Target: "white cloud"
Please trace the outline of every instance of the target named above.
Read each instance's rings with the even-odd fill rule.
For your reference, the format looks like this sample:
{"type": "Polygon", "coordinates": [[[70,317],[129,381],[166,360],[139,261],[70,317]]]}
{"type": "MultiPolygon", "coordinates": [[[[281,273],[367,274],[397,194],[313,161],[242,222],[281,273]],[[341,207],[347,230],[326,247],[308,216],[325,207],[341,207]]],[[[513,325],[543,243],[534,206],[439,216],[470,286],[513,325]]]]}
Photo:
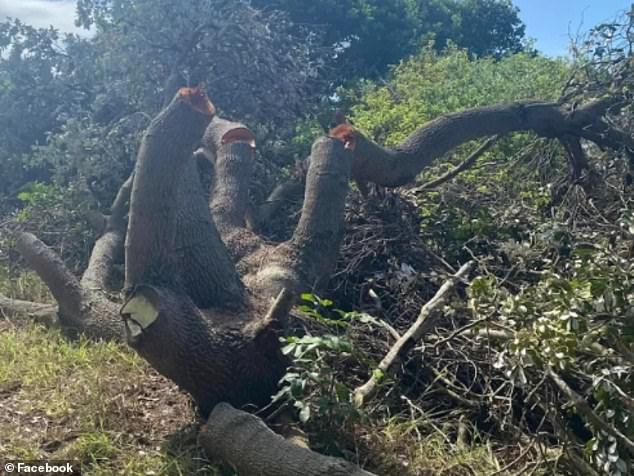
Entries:
{"type": "Polygon", "coordinates": [[[0,0],[0,21],[2,21],[7,17],[17,18],[27,24],[37,27],[48,27],[52,25],[56,28],[63,32],[72,32],[87,35],[86,30],[78,28],[74,25],[75,13],[75,0],[0,0]]]}

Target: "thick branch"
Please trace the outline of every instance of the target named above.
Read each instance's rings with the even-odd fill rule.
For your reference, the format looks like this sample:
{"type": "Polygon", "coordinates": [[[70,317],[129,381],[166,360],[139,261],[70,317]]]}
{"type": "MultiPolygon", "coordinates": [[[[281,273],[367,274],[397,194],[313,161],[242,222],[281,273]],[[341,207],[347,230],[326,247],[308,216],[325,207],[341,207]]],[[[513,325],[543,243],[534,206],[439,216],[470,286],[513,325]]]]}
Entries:
{"type": "Polygon", "coordinates": [[[127,204],[130,197],[134,173],[122,184],[112,205],[110,214],[107,218],[105,230],[101,237],[95,242],[88,265],[82,276],[81,285],[86,289],[105,290],[112,273],[114,263],[123,255],[126,229],[125,228],[125,217],[128,209],[127,204]]]}
{"type": "Polygon", "coordinates": [[[256,143],[254,134],[244,125],[240,123],[234,122],[215,116],[209,124],[202,139],[202,144],[207,156],[212,162],[216,162],[216,156],[219,149],[224,145],[236,142],[245,142],[255,149],[256,143]]]}
{"type": "Polygon", "coordinates": [[[240,141],[227,142],[219,147],[216,152],[216,159],[211,204],[210,204],[214,219],[222,234],[226,231],[236,228],[245,228],[246,224],[245,219],[249,205],[249,197],[248,190],[254,157],[254,149],[250,142],[240,141]]]}
{"type": "Polygon", "coordinates": [[[291,239],[291,245],[298,254],[297,267],[309,280],[308,284],[319,287],[334,269],[344,231],[344,208],[349,186],[352,156],[339,141],[326,138],[316,140],[312,147],[310,165],[306,181],[306,188],[300,220],[291,239]]]}
{"type": "MultiPolygon", "coordinates": [[[[275,340],[275,347],[269,345],[268,333],[262,329],[254,333],[252,325],[214,313],[201,311],[184,295],[168,288],[140,285],[134,288],[121,310],[124,319],[128,343],[158,371],[172,380],[183,389],[190,393],[198,405],[201,414],[206,417],[217,404],[223,400],[239,407],[251,404],[260,407],[269,403],[288,364],[280,350],[279,340],[275,340]]],[[[264,309],[242,311],[253,318],[263,315],[264,309]]]]}
{"type": "Polygon", "coordinates": [[[225,403],[220,403],[214,409],[199,435],[199,442],[212,459],[221,461],[235,468],[240,475],[249,476],[372,476],[372,474],[342,459],[325,456],[291,443],[268,428],[261,419],[251,414],[236,409],[225,403]]]}
{"type": "Polygon", "coordinates": [[[591,134],[599,135],[591,130],[598,127],[600,117],[595,114],[604,112],[610,104],[614,104],[617,98],[609,98],[591,103],[585,107],[569,113],[558,104],[531,101],[477,108],[438,117],[416,130],[402,143],[394,148],[380,146],[364,136],[348,124],[340,125],[331,131],[331,136],[340,139],[350,148],[354,150],[353,177],[359,181],[367,181],[386,186],[400,186],[413,180],[420,171],[434,160],[462,143],[485,136],[499,135],[519,131],[533,131],[546,137],[561,137],[565,135],[589,138],[591,134]]]}
{"type": "Polygon", "coordinates": [[[175,251],[176,241],[176,224],[178,209],[178,189],[184,168],[191,159],[194,147],[200,139],[213,114],[213,107],[202,91],[183,88],[172,101],[151,123],[144,136],[138,156],[132,192],[126,249],[126,288],[142,282],[167,283],[174,287],[177,275],[175,251]]]}
{"type": "Polygon", "coordinates": [[[324,137],[319,139],[313,144],[303,206],[300,220],[290,240],[282,244],[263,257],[264,264],[255,275],[246,277],[251,287],[264,295],[275,297],[283,287],[296,292],[303,290],[313,290],[325,284],[335,266],[343,233],[345,199],[347,195],[352,156],[340,141],[324,137]]]}
{"type": "Polygon", "coordinates": [[[179,190],[179,205],[177,227],[177,241],[176,248],[182,285],[189,296],[197,306],[204,309],[213,305],[230,306],[242,304],[244,297],[244,288],[229,254],[212,219],[195,160],[190,160],[185,168],[179,190]]]}
{"type": "Polygon", "coordinates": [[[67,316],[74,317],[79,316],[82,298],[82,290],[76,278],[66,267],[59,256],[54,251],[32,234],[20,231],[17,235],[17,248],[27,263],[45,283],[58,303],[60,311],[67,316]]]}
{"type": "Polygon", "coordinates": [[[418,318],[402,337],[395,343],[377,367],[377,369],[366,383],[356,389],[354,393],[354,401],[356,405],[362,406],[366,400],[372,396],[376,390],[377,386],[383,377],[400,358],[408,347],[413,343],[421,339],[425,332],[434,324],[430,317],[433,312],[446,302],[449,294],[452,291],[459,281],[466,277],[472,268],[474,264],[471,260],[465,264],[452,276],[443,284],[430,301],[427,302],[421,309],[418,318]]]}
{"type": "Polygon", "coordinates": [[[202,141],[204,154],[214,165],[214,171],[210,203],[212,214],[224,242],[236,262],[257,249],[262,245],[262,240],[247,227],[247,216],[252,215],[249,197],[249,187],[253,164],[255,148],[255,137],[251,131],[242,124],[215,117],[206,130],[202,141]]]}
{"type": "Polygon", "coordinates": [[[589,170],[589,166],[587,158],[584,152],[579,138],[571,135],[564,135],[560,140],[568,155],[569,168],[570,172],[570,179],[577,180],[581,178],[583,171],[589,170]]]}

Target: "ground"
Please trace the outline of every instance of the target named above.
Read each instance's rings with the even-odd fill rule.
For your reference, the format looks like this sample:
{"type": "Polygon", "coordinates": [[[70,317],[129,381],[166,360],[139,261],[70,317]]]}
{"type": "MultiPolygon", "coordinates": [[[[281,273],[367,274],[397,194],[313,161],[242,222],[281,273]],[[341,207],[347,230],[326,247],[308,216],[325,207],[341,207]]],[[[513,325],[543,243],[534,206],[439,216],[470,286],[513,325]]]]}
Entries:
{"type": "MultiPolygon", "coordinates": [[[[165,476],[234,476],[231,470],[220,471],[207,460],[196,442],[197,427],[201,424],[188,396],[160,375],[126,345],[84,340],[70,341],[57,331],[19,316],[0,316],[0,459],[47,460],[68,459],[81,462],[83,476],[109,476],[114,474],[126,476],[158,475],[165,476]]],[[[481,440],[466,448],[459,448],[445,442],[443,431],[421,432],[431,421],[428,417],[407,414],[384,419],[368,419],[351,431],[333,435],[311,435],[311,444],[335,454],[339,445],[325,445],[338,440],[345,446],[358,448],[360,460],[368,460],[373,471],[383,476],[399,475],[406,476],[473,476],[490,475],[505,465],[499,460],[500,452],[481,440]]],[[[0,291],[15,298],[52,302],[52,298],[43,283],[31,272],[23,272],[11,278],[0,275],[0,291]]],[[[354,460],[356,456],[348,451],[346,456],[354,460]]]]}
{"type": "Polygon", "coordinates": [[[84,475],[213,475],[220,474],[209,465],[196,444],[196,418],[188,398],[171,383],[159,375],[129,349],[112,343],[70,342],[55,331],[36,325],[16,325],[6,320],[0,320],[0,459],[52,460],[69,459],[82,462],[84,475]]]}
{"type": "MultiPolygon", "coordinates": [[[[70,342],[55,331],[36,324],[16,324],[14,320],[0,320],[0,458],[56,460],[69,459],[82,462],[84,476],[111,475],[222,475],[208,462],[196,444],[196,416],[187,396],[183,394],[170,382],[159,375],[135,354],[124,346],[111,343],[95,343],[84,340],[70,342]]],[[[380,474],[457,475],[489,474],[500,468],[490,449],[485,445],[458,451],[448,452],[440,434],[422,439],[411,438],[417,430],[413,422],[399,422],[396,418],[373,433],[371,445],[375,453],[381,444],[383,454],[390,457],[381,462],[380,474]]]]}

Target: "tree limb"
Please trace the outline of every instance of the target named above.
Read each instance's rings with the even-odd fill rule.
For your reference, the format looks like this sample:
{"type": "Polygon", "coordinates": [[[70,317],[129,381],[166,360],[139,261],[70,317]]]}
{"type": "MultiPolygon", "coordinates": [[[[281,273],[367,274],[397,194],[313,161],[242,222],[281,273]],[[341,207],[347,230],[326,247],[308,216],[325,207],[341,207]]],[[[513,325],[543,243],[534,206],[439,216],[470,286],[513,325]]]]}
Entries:
{"type": "Polygon", "coordinates": [[[329,276],[334,268],[343,236],[344,210],[350,179],[352,156],[339,141],[326,138],[316,140],[312,148],[303,205],[299,222],[290,241],[291,245],[298,254],[295,266],[306,276],[310,285],[319,288],[329,276]]]}
{"type": "Polygon", "coordinates": [[[470,168],[475,164],[479,157],[489,150],[498,141],[499,137],[497,135],[488,139],[475,150],[468,158],[452,169],[435,179],[420,186],[416,187],[415,192],[418,193],[432,189],[433,189],[450,180],[462,172],[470,168]]]}
{"type": "Polygon", "coordinates": [[[81,302],[83,297],[81,286],[75,277],[67,268],[59,256],[50,248],[31,233],[23,232],[17,232],[17,248],[29,266],[34,270],[47,286],[56,300],[62,313],[70,318],[75,318],[80,315],[81,302]]]}
{"type": "Polygon", "coordinates": [[[183,169],[188,161],[192,160],[192,153],[214,113],[213,107],[203,92],[198,89],[182,88],[170,104],[152,121],[144,136],[138,156],[132,192],[126,247],[126,289],[143,282],[154,283],[167,282],[175,286],[178,274],[175,254],[178,205],[177,194],[183,169]]]}
{"type": "Polygon", "coordinates": [[[591,103],[571,113],[557,103],[527,101],[476,108],[441,116],[427,123],[415,131],[399,145],[393,148],[384,147],[372,141],[348,124],[343,124],[331,130],[330,135],[343,141],[350,149],[354,150],[354,158],[352,175],[355,180],[363,182],[373,182],[383,186],[394,187],[403,185],[413,180],[420,171],[434,160],[462,143],[482,137],[521,131],[533,131],[545,137],[560,137],[566,135],[588,138],[599,136],[603,128],[599,125],[601,117],[597,113],[604,114],[608,107],[621,100],[616,97],[608,97],[591,103]]]}
{"type": "Polygon", "coordinates": [[[212,459],[221,461],[235,468],[240,475],[249,476],[372,476],[372,474],[342,459],[325,456],[294,444],[285,439],[268,428],[261,419],[251,414],[236,409],[225,403],[220,403],[214,409],[199,435],[199,443],[212,459]]]}
{"type": "Polygon", "coordinates": [[[106,220],[105,230],[100,238],[96,241],[91,254],[88,265],[82,276],[81,285],[84,289],[106,290],[108,282],[111,276],[114,264],[119,256],[123,256],[126,229],[125,228],[125,216],[127,212],[127,203],[130,197],[134,174],[133,172],[119,189],[111,207],[111,213],[106,220]]]}
{"type": "Polygon", "coordinates": [[[407,331],[392,347],[377,367],[378,372],[374,372],[369,380],[364,384],[356,388],[354,393],[353,400],[357,406],[362,406],[368,398],[374,394],[377,386],[383,377],[400,358],[409,345],[419,340],[425,332],[434,323],[430,318],[433,311],[445,303],[450,292],[456,285],[461,280],[465,278],[474,266],[474,262],[470,261],[465,264],[443,284],[433,297],[421,309],[417,319],[407,331]]]}
{"type": "Polygon", "coordinates": [[[213,220],[201,182],[196,160],[190,160],[185,166],[179,187],[178,202],[176,249],[180,279],[185,291],[198,307],[205,309],[214,305],[219,306],[239,307],[244,302],[244,288],[230,255],[213,220]]]}
{"type": "Polygon", "coordinates": [[[35,302],[12,299],[0,294],[0,314],[6,315],[11,314],[19,316],[26,316],[34,318],[37,321],[48,325],[52,325],[57,321],[58,306],[51,304],[37,303],[35,302]]]}

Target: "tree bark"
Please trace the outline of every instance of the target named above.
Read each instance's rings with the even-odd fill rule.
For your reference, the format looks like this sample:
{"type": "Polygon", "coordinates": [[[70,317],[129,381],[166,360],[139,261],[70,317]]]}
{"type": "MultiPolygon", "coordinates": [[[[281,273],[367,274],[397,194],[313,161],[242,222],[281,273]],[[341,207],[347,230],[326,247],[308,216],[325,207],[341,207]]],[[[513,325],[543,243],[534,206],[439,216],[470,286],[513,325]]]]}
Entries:
{"type": "Polygon", "coordinates": [[[0,294],[0,313],[6,316],[11,315],[19,317],[26,316],[44,324],[49,326],[53,325],[57,322],[58,306],[51,304],[35,303],[35,302],[13,299],[12,299],[0,294]]]}
{"type": "MultiPolygon", "coordinates": [[[[434,160],[461,144],[477,138],[519,131],[532,131],[546,137],[558,137],[571,136],[606,143],[605,126],[601,121],[602,116],[619,98],[606,98],[589,104],[570,113],[557,103],[528,101],[477,108],[441,116],[427,123],[415,131],[399,145],[393,148],[384,147],[372,141],[348,124],[339,125],[331,131],[330,135],[343,141],[354,153],[352,176],[358,181],[370,182],[389,187],[401,186],[413,180],[420,171],[434,160]]],[[[616,145],[611,141],[610,146],[616,145]]]]}
{"type": "Polygon", "coordinates": [[[297,293],[303,290],[315,291],[324,285],[335,266],[340,244],[343,237],[345,200],[348,192],[352,155],[340,141],[323,137],[313,144],[302,211],[300,220],[290,240],[280,245],[262,258],[262,262],[257,272],[244,278],[252,288],[263,295],[271,297],[277,295],[281,289],[287,288],[297,293]]]}
{"type": "Polygon", "coordinates": [[[110,288],[109,283],[114,265],[123,254],[126,230],[125,217],[128,209],[127,204],[130,197],[134,174],[131,174],[121,187],[111,207],[111,214],[107,217],[104,232],[94,245],[87,268],[84,272],[80,283],[83,288],[104,291],[110,288]]]}
{"type": "Polygon", "coordinates": [[[185,291],[197,306],[204,309],[214,306],[240,306],[244,301],[244,287],[234,266],[230,255],[212,218],[200,180],[197,164],[192,157],[185,167],[178,194],[178,205],[176,250],[180,279],[185,291]]]}
{"type": "Polygon", "coordinates": [[[174,99],[151,123],[144,136],[138,155],[132,192],[126,249],[126,289],[137,283],[163,283],[169,287],[181,286],[175,255],[178,206],[177,195],[181,177],[188,161],[192,158],[194,148],[211,119],[213,112],[211,104],[201,92],[184,88],[179,91],[174,99]]]}
{"type": "Polygon", "coordinates": [[[321,455],[310,450],[293,444],[271,430],[258,418],[248,413],[237,410],[224,402],[215,407],[208,421],[199,434],[199,442],[212,459],[220,460],[236,469],[239,474],[245,476],[372,476],[372,474],[342,459],[321,455]]]}
{"type": "MultiPolygon", "coordinates": [[[[599,100],[571,113],[554,103],[528,102],[480,108],[440,117],[417,130],[398,147],[390,149],[375,144],[346,123],[332,129],[330,138],[320,138],[313,144],[300,220],[290,240],[277,246],[267,244],[245,227],[255,137],[244,125],[216,118],[213,106],[199,89],[183,88],[151,123],[140,147],[131,190],[130,209],[125,246],[125,303],[121,307],[104,293],[107,277],[124,235],[126,185],[115,202],[109,226],[98,241],[81,284],[65,267],[58,256],[31,234],[18,234],[18,246],[25,259],[49,287],[58,304],[60,323],[66,328],[98,337],[118,339],[123,325],[128,343],[151,365],[192,395],[204,417],[212,414],[201,438],[206,449],[247,474],[283,475],[368,474],[343,461],[320,456],[305,449],[293,447],[269,432],[257,418],[241,413],[227,405],[261,407],[269,403],[288,364],[280,349],[279,336],[287,329],[286,316],[299,290],[318,291],[333,272],[344,230],[344,207],[350,178],[394,187],[412,180],[423,167],[457,145],[476,138],[522,130],[572,141],[576,150],[580,138],[614,146],[615,136],[607,133],[601,118],[614,100],[599,100]],[[204,195],[192,153],[202,140],[204,155],[214,165],[214,181],[209,202],[204,195]],[[236,268],[248,270],[242,282],[236,268]]],[[[429,322],[429,312],[442,302],[450,283],[420,313],[419,319],[385,359],[380,370],[388,371],[407,344],[419,338],[429,322]]],[[[0,306],[37,310],[39,305],[0,301],[0,306]]],[[[453,280],[469,272],[464,266],[453,280]]]]}

